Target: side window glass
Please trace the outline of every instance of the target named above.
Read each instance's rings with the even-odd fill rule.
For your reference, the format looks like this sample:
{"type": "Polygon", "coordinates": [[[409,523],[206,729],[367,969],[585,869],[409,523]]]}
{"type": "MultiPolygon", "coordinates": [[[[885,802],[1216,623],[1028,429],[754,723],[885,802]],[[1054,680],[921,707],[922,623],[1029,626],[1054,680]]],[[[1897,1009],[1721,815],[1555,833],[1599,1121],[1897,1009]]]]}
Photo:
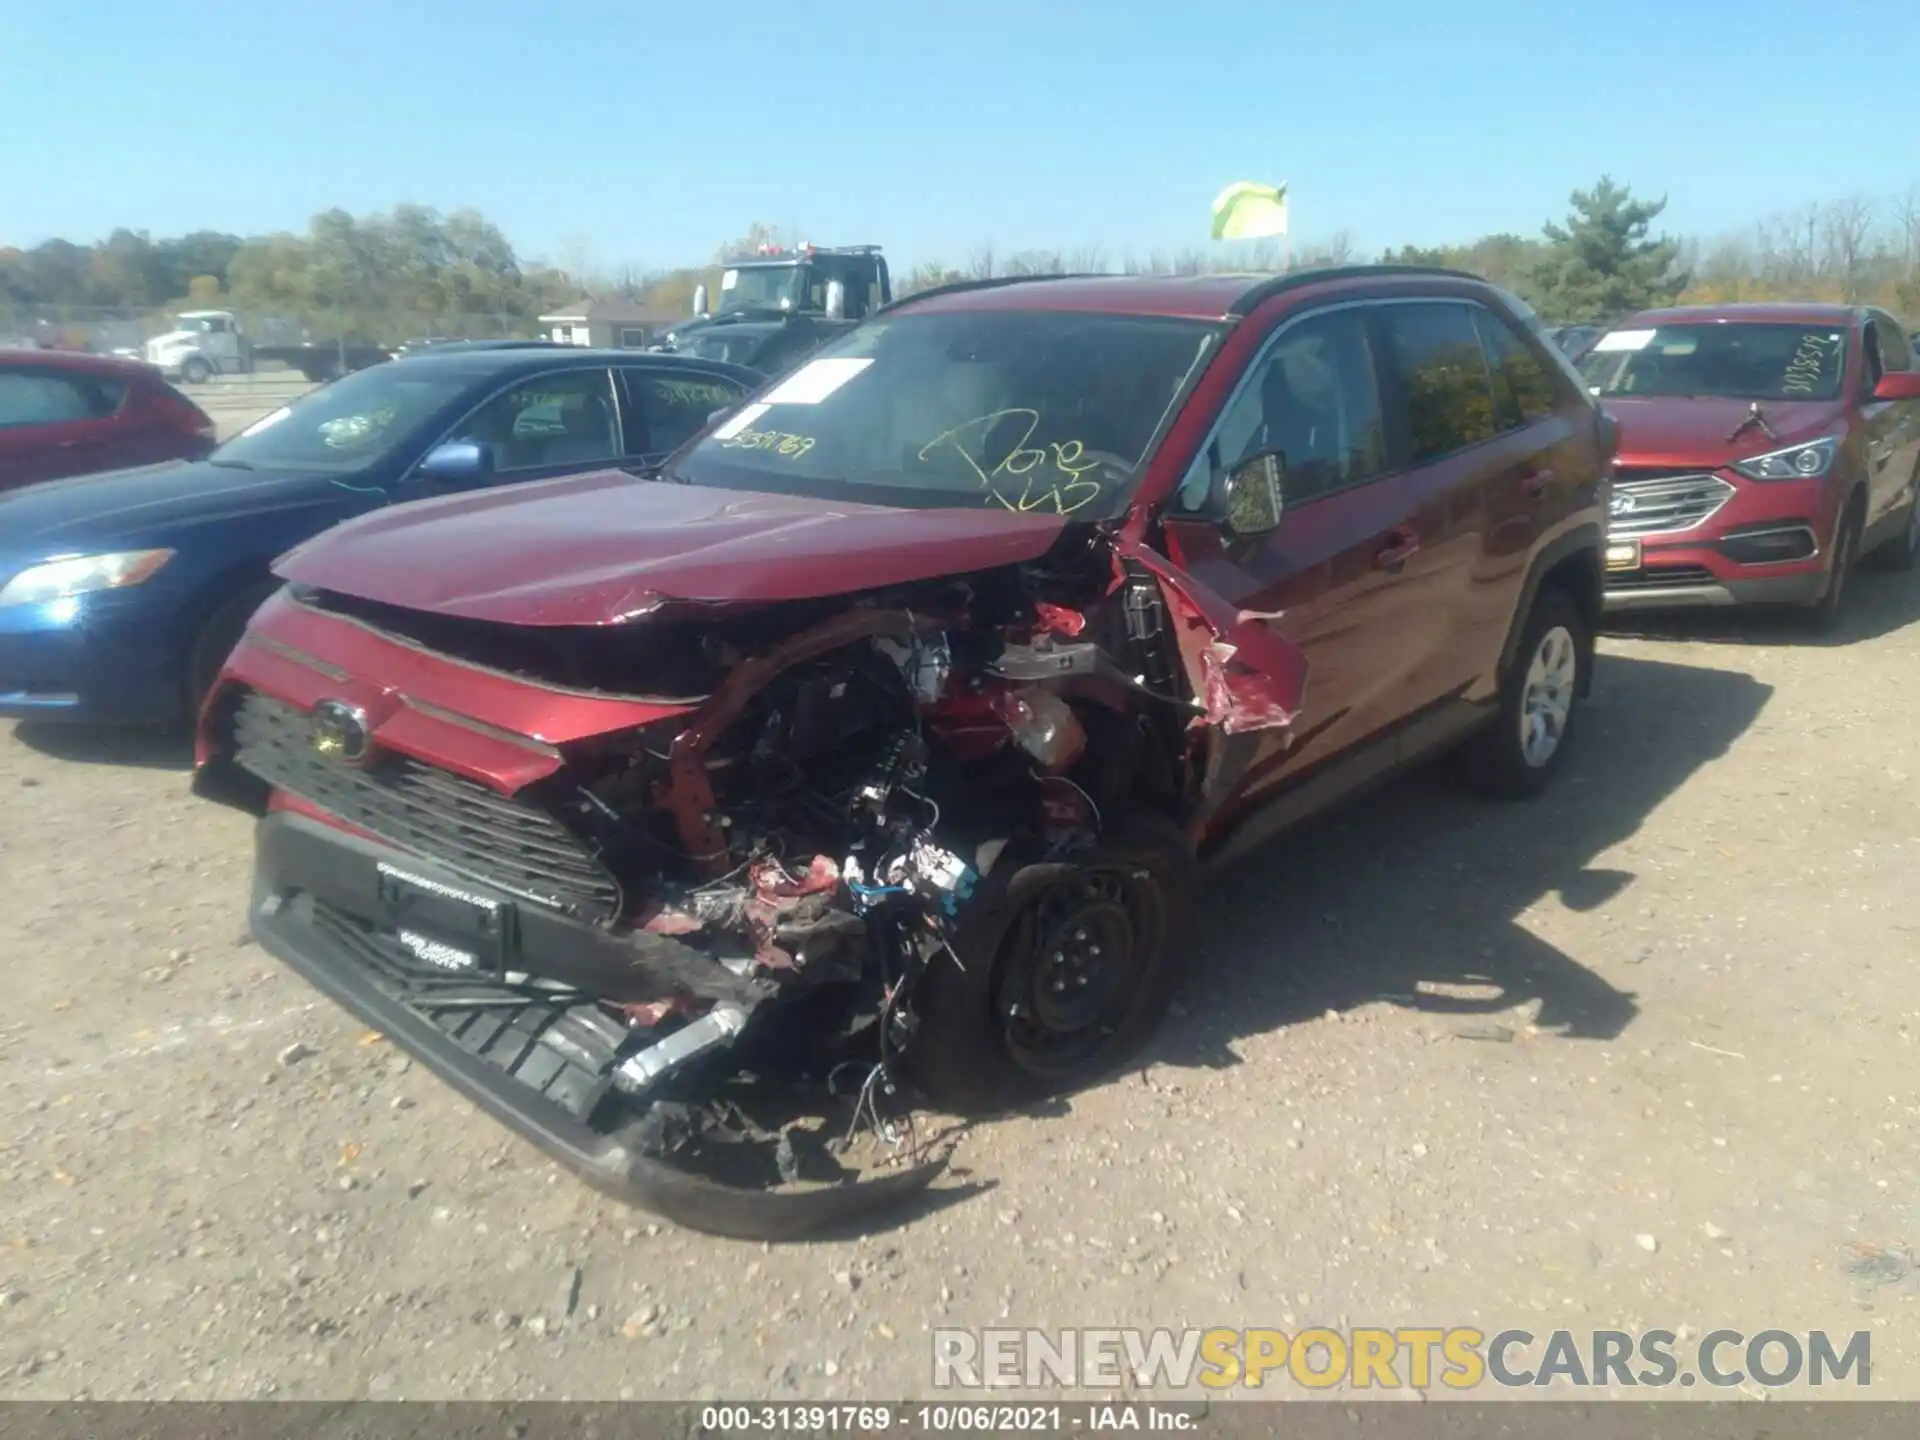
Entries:
{"type": "Polygon", "coordinates": [[[1288,328],[1254,370],[1248,383],[1223,418],[1214,449],[1222,475],[1258,452],[1279,451],[1285,466],[1285,502],[1295,505],[1368,481],[1386,470],[1385,431],[1370,342],[1362,311],[1346,310],[1308,318],[1288,328]]]}
{"type": "Polygon", "coordinates": [[[602,368],[544,375],[524,381],[488,402],[460,428],[459,437],[492,445],[497,469],[503,471],[612,462],[619,454],[609,372],[602,368]]]}
{"type": "Polygon", "coordinates": [[[625,371],[625,380],[631,404],[626,451],[628,457],[669,454],[697,433],[715,411],[731,406],[741,394],[736,388],[704,374],[632,369],[625,371]]]}
{"type": "Polygon", "coordinates": [[[1545,366],[1504,320],[1487,310],[1476,308],[1473,312],[1493,386],[1495,420],[1503,432],[1552,415],[1556,399],[1554,383],[1545,366]]]}
{"type": "Polygon", "coordinates": [[[0,371],[0,429],[76,422],[110,415],[117,405],[124,387],[117,382],[109,382],[98,390],[65,377],[27,371],[0,371]]]}
{"type": "Polygon", "coordinates": [[[1487,365],[1469,306],[1458,303],[1435,302],[1382,306],[1379,313],[1387,341],[1389,361],[1397,375],[1406,408],[1413,464],[1427,463],[1498,434],[1487,365]]]}
{"type": "Polygon", "coordinates": [[[1871,395],[1885,371],[1880,336],[1880,327],[1870,320],[1865,327],[1863,335],[1863,393],[1871,395]]]}
{"type": "Polygon", "coordinates": [[[1875,325],[1879,338],[1880,356],[1884,371],[1906,371],[1913,368],[1914,360],[1909,336],[1904,333],[1888,316],[1876,316],[1875,325]]]}

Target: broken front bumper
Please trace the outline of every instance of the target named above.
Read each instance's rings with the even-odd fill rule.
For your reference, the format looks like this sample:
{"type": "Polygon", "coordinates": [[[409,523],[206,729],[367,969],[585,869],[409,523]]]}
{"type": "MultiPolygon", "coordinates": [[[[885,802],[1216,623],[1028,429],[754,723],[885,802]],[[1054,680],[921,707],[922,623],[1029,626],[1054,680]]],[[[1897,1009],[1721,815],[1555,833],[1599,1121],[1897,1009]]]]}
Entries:
{"type": "MultiPolygon", "coordinates": [[[[268,815],[258,826],[250,926],[260,944],[324,993],[417,1058],[456,1090],[605,1192],[705,1233],[752,1239],[788,1239],[849,1221],[922,1191],[943,1167],[939,1162],[918,1165],[869,1181],[793,1191],[760,1191],[722,1185],[646,1152],[645,1108],[615,1093],[612,1078],[625,1029],[597,1004],[574,997],[532,995],[476,976],[456,994],[445,981],[415,972],[398,948],[382,939],[372,911],[383,861],[430,880],[442,878],[419,860],[296,814],[268,815]]],[[[571,931],[613,946],[613,937],[565,921],[541,920],[522,943],[551,945],[571,931]]],[[[472,882],[446,876],[445,882],[472,889],[472,882]]]]}

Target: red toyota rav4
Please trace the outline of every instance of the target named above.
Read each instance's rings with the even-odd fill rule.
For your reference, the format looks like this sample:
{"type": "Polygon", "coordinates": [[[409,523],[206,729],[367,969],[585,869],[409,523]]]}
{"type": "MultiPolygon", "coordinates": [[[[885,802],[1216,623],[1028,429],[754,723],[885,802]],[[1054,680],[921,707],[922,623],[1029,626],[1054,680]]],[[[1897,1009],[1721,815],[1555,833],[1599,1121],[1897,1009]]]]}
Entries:
{"type": "Polygon", "coordinates": [[[1054,278],[955,286],[893,305],[688,444],[650,481],[613,472],[393,508],[308,541],[276,566],[289,585],[260,609],[204,710],[197,789],[262,812],[250,919],[259,942],[485,1107],[606,1187],[710,1231],[787,1235],[926,1184],[934,1161],[863,1183],[777,1187],[849,1173],[824,1116],[902,1141],[905,1095],[985,1106],[1087,1083],[1145,1042],[1191,954],[1201,872],[1397,766],[1458,745],[1467,777],[1496,796],[1533,794],[1563,758],[1598,619],[1610,423],[1519,302],[1469,275],[1363,267],[1280,278],[1054,278]]]}
{"type": "Polygon", "coordinates": [[[1619,421],[1620,451],[1611,498],[1606,604],[1608,611],[1759,603],[1809,606],[1817,622],[1829,625],[1839,610],[1850,568],[1864,555],[1905,570],[1920,556],[1920,385],[1907,335],[1890,315],[1867,307],[1762,304],[1671,309],[1640,314],[1608,330],[1577,362],[1590,387],[1619,421]]]}

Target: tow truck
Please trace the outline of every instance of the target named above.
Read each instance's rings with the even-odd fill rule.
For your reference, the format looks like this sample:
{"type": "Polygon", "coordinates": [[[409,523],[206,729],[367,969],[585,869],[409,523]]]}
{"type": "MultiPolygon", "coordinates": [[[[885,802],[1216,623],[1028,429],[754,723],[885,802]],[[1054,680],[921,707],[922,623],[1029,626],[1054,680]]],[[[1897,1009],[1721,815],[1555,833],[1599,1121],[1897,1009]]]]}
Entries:
{"type": "Polygon", "coordinates": [[[804,243],[793,248],[765,244],[749,255],[725,261],[717,306],[710,311],[705,285],[695,287],[692,318],[668,333],[655,348],[748,366],[772,377],[790,371],[828,341],[844,333],[893,299],[888,265],[878,245],[827,247],[804,243]]]}

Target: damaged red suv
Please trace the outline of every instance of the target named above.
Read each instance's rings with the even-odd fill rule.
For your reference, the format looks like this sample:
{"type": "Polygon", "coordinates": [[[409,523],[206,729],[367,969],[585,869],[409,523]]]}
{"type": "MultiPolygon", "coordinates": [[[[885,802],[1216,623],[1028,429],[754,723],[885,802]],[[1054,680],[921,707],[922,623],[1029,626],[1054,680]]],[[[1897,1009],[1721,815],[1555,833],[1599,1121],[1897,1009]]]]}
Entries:
{"type": "Polygon", "coordinates": [[[761,1236],[794,1234],[919,1188],[938,1170],[910,1141],[913,1098],[985,1108],[1087,1084],[1144,1044],[1193,954],[1202,873],[1379,776],[1447,747],[1486,793],[1532,795],[1563,759],[1599,619],[1610,424],[1520,303],[1472,276],[1369,266],[1284,277],[1026,279],[954,286],[895,304],[681,449],[653,479],[602,474],[391,508],[307,542],[275,567],[287,586],[259,610],[204,711],[196,788],[261,813],[250,924],[261,944],[497,1116],[597,1182],[700,1229],[761,1236]],[[878,1179],[852,1180],[863,1144],[888,1162],[878,1179]]]}
{"type": "Polygon", "coordinates": [[[1894,317],[1876,309],[1835,305],[1751,304],[1679,308],[1639,314],[1608,331],[1577,362],[1593,393],[1616,416],[1621,450],[1612,488],[1606,604],[1609,611],[1762,604],[1806,607],[1820,626],[1836,619],[1851,569],[1863,557],[1903,570],[1920,558],[1920,382],[1908,338],[1894,317]]]}

